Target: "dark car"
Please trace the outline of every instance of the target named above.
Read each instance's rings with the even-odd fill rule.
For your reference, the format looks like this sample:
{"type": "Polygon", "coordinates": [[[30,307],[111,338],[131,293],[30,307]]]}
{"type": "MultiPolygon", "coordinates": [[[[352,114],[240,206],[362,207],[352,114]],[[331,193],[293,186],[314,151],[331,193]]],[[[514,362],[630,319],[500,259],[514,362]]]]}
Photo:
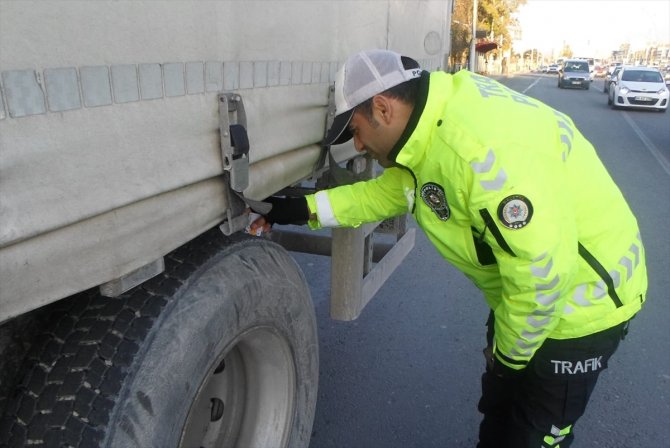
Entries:
{"type": "Polygon", "coordinates": [[[558,75],[558,88],[576,88],[589,89],[591,81],[590,71],[588,63],[586,60],[570,59],[563,62],[558,75]]]}
{"type": "Polygon", "coordinates": [[[612,83],[616,81],[618,74],[621,68],[621,66],[619,66],[613,69],[615,70],[611,73],[606,75],[604,82],[604,86],[603,91],[604,93],[608,93],[612,83]]]}

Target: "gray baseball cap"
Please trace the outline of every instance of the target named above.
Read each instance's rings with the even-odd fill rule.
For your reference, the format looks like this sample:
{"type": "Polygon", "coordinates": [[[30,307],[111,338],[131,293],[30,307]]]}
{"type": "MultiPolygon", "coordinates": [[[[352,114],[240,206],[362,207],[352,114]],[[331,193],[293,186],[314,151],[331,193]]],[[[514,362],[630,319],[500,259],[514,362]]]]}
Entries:
{"type": "Polygon", "coordinates": [[[334,97],[335,97],[336,115],[324,141],[325,145],[342,144],[351,139],[352,135],[348,127],[356,106],[378,94],[409,80],[420,77],[422,71],[416,61],[389,50],[366,50],[351,56],[339,70],[336,75],[334,97]]]}

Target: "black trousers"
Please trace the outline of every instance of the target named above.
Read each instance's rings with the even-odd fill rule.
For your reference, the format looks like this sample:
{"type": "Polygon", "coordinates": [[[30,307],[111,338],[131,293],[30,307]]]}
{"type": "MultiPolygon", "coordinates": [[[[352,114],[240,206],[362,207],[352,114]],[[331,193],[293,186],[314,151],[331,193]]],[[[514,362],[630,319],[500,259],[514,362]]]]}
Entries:
{"type": "MultiPolygon", "coordinates": [[[[484,415],[480,428],[478,448],[541,448],[568,448],[574,439],[573,426],[584,412],[599,375],[607,366],[608,361],[627,331],[628,322],[604,331],[584,337],[564,340],[547,339],[537,351],[526,368],[517,377],[505,378],[496,375],[488,369],[482,376],[482,394],[478,408],[484,415]]],[[[489,335],[492,339],[493,321],[489,319],[489,335]]]]}

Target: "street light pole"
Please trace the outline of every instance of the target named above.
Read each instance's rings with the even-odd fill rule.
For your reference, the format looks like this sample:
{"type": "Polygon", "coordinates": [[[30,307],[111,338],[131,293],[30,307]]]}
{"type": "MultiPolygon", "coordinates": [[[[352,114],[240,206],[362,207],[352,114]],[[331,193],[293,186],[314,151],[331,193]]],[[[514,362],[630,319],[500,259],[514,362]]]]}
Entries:
{"type": "Polygon", "coordinates": [[[475,72],[476,50],[475,51],[476,39],[477,15],[477,10],[478,0],[473,0],[473,10],[472,33],[469,55],[469,69],[471,72],[475,72]]]}

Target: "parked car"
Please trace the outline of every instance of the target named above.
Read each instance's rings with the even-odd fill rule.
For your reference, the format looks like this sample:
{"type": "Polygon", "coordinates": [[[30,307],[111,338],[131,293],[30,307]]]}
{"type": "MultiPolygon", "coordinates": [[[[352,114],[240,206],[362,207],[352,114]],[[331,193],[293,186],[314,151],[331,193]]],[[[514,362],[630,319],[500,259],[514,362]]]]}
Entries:
{"type": "Polygon", "coordinates": [[[550,73],[549,74],[553,73],[555,74],[559,72],[559,65],[557,64],[552,64],[548,66],[546,73],[550,73]]]}
{"type": "Polygon", "coordinates": [[[589,89],[591,81],[589,66],[588,62],[585,60],[569,59],[564,61],[558,73],[558,88],[576,88],[589,89]]]}
{"type": "Polygon", "coordinates": [[[620,70],[615,83],[611,85],[608,97],[608,103],[613,109],[620,107],[650,109],[654,109],[664,112],[667,110],[670,93],[659,70],[653,68],[637,66],[631,67],[624,67],[620,70]]]}
{"type": "Polygon", "coordinates": [[[620,67],[616,67],[612,73],[608,73],[605,78],[604,83],[603,92],[605,93],[609,93],[609,90],[612,83],[615,82],[617,77],[620,70],[620,67]]]}

